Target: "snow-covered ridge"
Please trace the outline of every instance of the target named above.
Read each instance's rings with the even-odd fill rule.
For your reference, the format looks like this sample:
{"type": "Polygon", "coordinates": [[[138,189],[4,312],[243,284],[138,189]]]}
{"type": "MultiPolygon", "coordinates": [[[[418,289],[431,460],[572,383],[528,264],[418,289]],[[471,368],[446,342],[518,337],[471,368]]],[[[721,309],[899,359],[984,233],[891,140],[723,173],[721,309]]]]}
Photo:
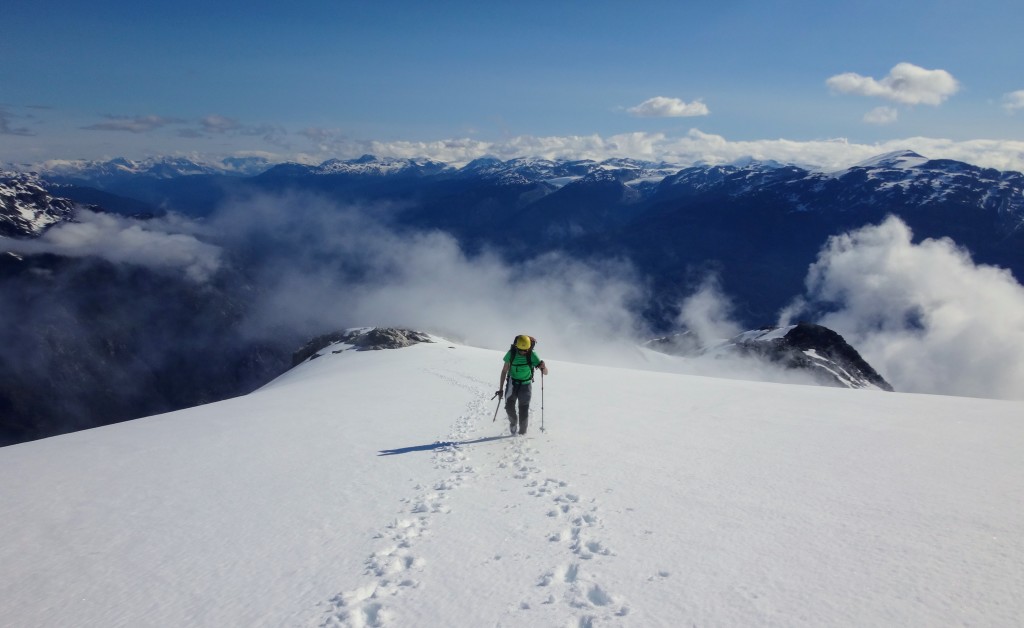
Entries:
{"type": "Polygon", "coordinates": [[[70,219],[74,212],[75,204],[68,199],[56,198],[45,190],[41,181],[37,175],[29,173],[13,173],[0,171],[0,235],[11,237],[33,237],[39,235],[53,224],[70,219]]]}
{"type": "Polygon", "coordinates": [[[447,164],[429,159],[379,158],[372,155],[365,155],[357,159],[347,160],[331,159],[309,169],[310,174],[330,175],[335,174],[343,174],[380,177],[407,174],[437,174],[452,169],[447,164]]]}
{"type": "Polygon", "coordinates": [[[731,197],[755,195],[760,199],[780,202],[798,211],[849,210],[865,207],[908,207],[925,208],[943,203],[951,203],[995,212],[1007,233],[1024,227],[1024,173],[983,168],[950,160],[932,160],[911,151],[898,151],[873,158],[841,171],[829,172],[810,171],[799,167],[760,163],[755,161],[732,165],[696,166],[684,169],[663,181],[658,192],[664,197],[693,197],[701,195],[725,195],[731,197]]]}
{"type": "Polygon", "coordinates": [[[90,181],[101,181],[113,178],[134,177],[144,177],[158,179],[169,179],[197,175],[231,175],[248,176],[258,174],[270,167],[269,161],[261,157],[231,157],[212,163],[181,157],[164,156],[135,160],[120,158],[108,160],[50,160],[38,163],[19,166],[18,170],[37,173],[48,179],[70,179],[90,181]]]}
{"type": "Polygon", "coordinates": [[[679,166],[665,163],[646,162],[632,159],[610,159],[599,162],[592,160],[554,160],[535,158],[519,158],[503,161],[492,158],[474,160],[458,171],[459,177],[479,176],[507,185],[521,185],[540,182],[557,187],[562,187],[570,183],[582,180],[616,180],[623,183],[657,182],[679,170],[679,166]]]}
{"type": "Polygon", "coordinates": [[[660,183],[664,195],[723,193],[733,196],[762,192],[779,195],[798,207],[814,207],[813,194],[834,189],[836,199],[868,197],[868,204],[890,204],[895,193],[902,202],[929,203],[967,196],[1008,216],[1024,215],[1024,173],[999,171],[948,160],[933,160],[909,150],[883,154],[836,172],[813,171],[794,165],[748,158],[725,164],[682,165],[623,158],[607,159],[599,162],[587,159],[552,159],[525,157],[503,160],[491,157],[478,158],[461,167],[425,158],[396,158],[367,155],[354,159],[330,159],[318,165],[294,163],[271,164],[261,157],[229,158],[213,164],[179,157],[164,157],[133,161],[120,158],[103,162],[56,160],[30,166],[48,180],[86,182],[100,187],[114,179],[128,177],[164,179],[194,175],[264,175],[273,177],[340,176],[382,179],[398,177],[482,179],[505,186],[544,185],[556,189],[575,182],[616,180],[627,185],[652,187],[660,183]]]}
{"type": "Polygon", "coordinates": [[[357,177],[381,177],[396,176],[441,177],[461,179],[477,178],[504,186],[543,184],[556,188],[581,180],[615,180],[625,183],[656,182],[679,170],[678,166],[627,159],[611,159],[600,162],[589,160],[554,160],[539,158],[517,158],[504,161],[494,158],[479,158],[461,167],[425,159],[378,158],[371,155],[365,155],[357,159],[347,160],[332,159],[315,166],[291,163],[278,166],[269,170],[265,176],[298,176],[341,175],[357,177]]]}
{"type": "Polygon", "coordinates": [[[903,150],[882,154],[856,164],[847,170],[855,168],[869,169],[874,168],[882,168],[911,169],[922,165],[928,162],[928,159],[913,151],[909,150],[903,150]]]}
{"type": "Polygon", "coordinates": [[[1024,503],[1019,480],[1024,474],[1024,403],[766,384],[573,364],[548,356],[543,433],[537,392],[528,437],[504,437],[492,396],[503,352],[446,343],[420,343],[399,351],[344,351],[306,362],[255,393],[223,402],[6,448],[0,462],[0,499],[0,615],[12,626],[188,625],[193,626],[686,626],[1015,625],[1024,612],[1018,586],[1024,563],[1024,503]]]}

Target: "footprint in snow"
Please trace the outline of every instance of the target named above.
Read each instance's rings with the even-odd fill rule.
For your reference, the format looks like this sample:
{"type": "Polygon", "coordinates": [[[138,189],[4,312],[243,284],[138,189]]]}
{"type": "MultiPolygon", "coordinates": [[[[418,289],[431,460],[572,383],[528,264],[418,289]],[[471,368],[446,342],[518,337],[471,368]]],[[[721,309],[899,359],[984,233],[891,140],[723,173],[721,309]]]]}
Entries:
{"type": "MultiPolygon", "coordinates": [[[[435,451],[433,455],[434,468],[448,472],[448,476],[428,486],[416,484],[413,488],[415,496],[400,499],[411,516],[394,520],[383,527],[372,537],[381,540],[382,546],[365,560],[365,574],[374,580],[350,591],[342,592],[330,600],[332,609],[324,620],[322,626],[357,628],[381,626],[393,623],[396,619],[383,602],[389,598],[399,595],[403,590],[418,587],[420,583],[412,576],[424,569],[425,560],[414,552],[415,542],[428,532],[432,514],[450,512],[451,508],[445,503],[450,494],[476,473],[475,469],[466,463],[467,454],[455,445],[448,445],[435,451]]],[[[449,435],[450,441],[464,440],[482,414],[482,404],[478,401],[468,405],[468,411],[457,419],[449,435]]],[[[460,386],[459,381],[449,380],[460,386]]]]}

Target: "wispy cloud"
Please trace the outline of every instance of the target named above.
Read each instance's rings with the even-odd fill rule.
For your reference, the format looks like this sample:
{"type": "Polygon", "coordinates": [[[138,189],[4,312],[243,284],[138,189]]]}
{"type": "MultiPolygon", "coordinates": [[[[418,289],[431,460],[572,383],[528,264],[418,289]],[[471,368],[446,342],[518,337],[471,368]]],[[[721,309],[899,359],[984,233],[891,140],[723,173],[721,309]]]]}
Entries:
{"type": "Polygon", "coordinates": [[[119,131],[135,133],[145,133],[173,124],[184,123],[182,119],[154,115],[138,116],[128,116],[106,115],[107,121],[81,127],[86,130],[107,131],[119,131]]]}
{"type": "Polygon", "coordinates": [[[1024,90],[1018,90],[1016,91],[1005,94],[1003,98],[1003,108],[1011,114],[1024,109],[1024,90]]]}
{"type": "Polygon", "coordinates": [[[864,121],[870,124],[883,125],[890,124],[898,120],[898,112],[894,107],[883,106],[873,109],[863,116],[864,121]]]}
{"type": "MultiPolygon", "coordinates": [[[[293,145],[288,141],[289,133],[283,126],[270,124],[247,124],[237,119],[217,114],[211,114],[201,118],[193,119],[154,115],[134,116],[106,115],[105,121],[81,127],[86,130],[99,131],[126,132],[141,134],[174,125],[181,125],[174,133],[178,137],[190,139],[201,139],[216,136],[242,136],[259,137],[269,144],[290,150],[293,145]]],[[[5,120],[0,117],[0,125],[5,120]]]]}
{"type": "Polygon", "coordinates": [[[194,138],[206,138],[217,135],[261,137],[267,143],[283,148],[289,148],[291,144],[287,141],[288,131],[279,125],[265,124],[247,124],[234,118],[215,114],[211,114],[198,120],[196,125],[183,129],[178,132],[179,137],[194,138]]]}
{"type": "Polygon", "coordinates": [[[17,127],[13,126],[11,121],[12,115],[4,110],[0,109],[0,135],[32,136],[36,134],[24,127],[17,127]]]}
{"type": "Polygon", "coordinates": [[[241,129],[243,125],[235,119],[219,115],[208,115],[200,120],[200,124],[203,130],[208,133],[213,133],[220,134],[241,129]]]}
{"type": "Polygon", "coordinates": [[[929,70],[910,63],[902,62],[893,67],[887,76],[879,80],[851,72],[843,73],[830,77],[826,82],[829,88],[840,93],[876,97],[907,105],[923,104],[937,106],[959,91],[961,85],[949,72],[939,69],[929,70]]]}
{"type": "Polygon", "coordinates": [[[290,149],[292,145],[288,138],[290,134],[283,126],[271,124],[264,124],[260,125],[247,125],[240,128],[239,133],[243,135],[260,137],[269,144],[286,149],[290,149]]]}
{"type": "Polygon", "coordinates": [[[709,115],[710,111],[704,103],[699,100],[689,103],[677,98],[657,96],[628,109],[627,112],[637,117],[692,117],[709,115]]]}

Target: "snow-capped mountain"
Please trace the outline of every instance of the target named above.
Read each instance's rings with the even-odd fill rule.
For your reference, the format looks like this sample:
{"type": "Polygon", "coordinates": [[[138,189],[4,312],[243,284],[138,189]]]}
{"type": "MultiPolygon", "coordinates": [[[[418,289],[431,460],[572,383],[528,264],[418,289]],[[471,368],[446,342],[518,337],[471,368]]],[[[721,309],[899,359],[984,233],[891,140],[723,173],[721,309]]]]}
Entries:
{"type": "Polygon", "coordinates": [[[1004,232],[1013,233],[1024,229],[1024,173],[999,171],[950,160],[930,160],[910,150],[884,155],[846,170],[817,178],[826,187],[838,187],[828,181],[828,176],[851,190],[841,190],[836,195],[835,203],[845,203],[851,208],[864,204],[883,205],[896,202],[924,207],[933,206],[940,207],[953,204],[971,207],[980,212],[994,214],[1004,232]]]}
{"type": "Polygon", "coordinates": [[[181,157],[166,156],[135,160],[117,158],[103,161],[93,160],[53,160],[21,166],[18,170],[35,172],[48,181],[55,183],[70,183],[78,185],[91,185],[105,189],[131,179],[167,180],[183,177],[218,175],[253,176],[267,169],[270,165],[266,159],[261,157],[241,157],[227,158],[215,163],[209,163],[181,157]]]}
{"type": "Polygon", "coordinates": [[[263,178],[312,176],[316,177],[333,175],[337,176],[368,177],[378,178],[385,177],[426,177],[450,171],[451,167],[444,163],[428,159],[381,158],[371,155],[365,155],[359,158],[347,160],[331,159],[316,166],[293,163],[287,163],[272,167],[263,174],[263,178]]]}
{"type": "Polygon", "coordinates": [[[464,178],[479,177],[509,186],[543,183],[558,187],[588,178],[594,181],[613,179],[623,182],[659,182],[668,175],[677,171],[679,167],[670,164],[647,162],[630,159],[610,159],[599,162],[591,160],[555,160],[535,158],[519,158],[503,161],[492,158],[476,159],[457,171],[457,176],[464,178]]]}
{"type": "Polygon", "coordinates": [[[0,527],[0,616],[11,626],[424,626],[791,626],[795,627],[1017,625],[1024,609],[1018,585],[1024,575],[1023,403],[737,381],[580,364],[545,353],[551,372],[535,395],[527,437],[509,437],[492,398],[503,352],[436,338],[399,350],[355,351],[333,346],[254,393],[209,405],[5,448],[1,454],[0,527]]]}
{"type": "Polygon", "coordinates": [[[799,167],[781,165],[774,162],[767,163],[754,160],[748,160],[736,164],[722,165],[705,165],[686,168],[664,179],[658,192],[664,197],[695,196],[723,191],[730,196],[736,196],[758,190],[779,181],[786,181],[809,174],[799,167]]]}
{"type": "Polygon", "coordinates": [[[913,151],[907,150],[903,150],[881,154],[858,163],[845,171],[856,169],[901,169],[908,170],[916,168],[925,164],[930,160],[913,151]]]}
{"type": "Polygon", "coordinates": [[[664,199],[696,196],[755,197],[761,202],[783,204],[793,211],[824,211],[853,212],[863,209],[881,208],[896,211],[907,207],[925,209],[935,206],[938,211],[953,205],[998,216],[1003,228],[1011,232],[1024,228],[1024,173],[996,171],[950,160],[931,160],[911,151],[900,151],[879,156],[838,172],[816,172],[793,166],[752,162],[743,165],[692,167],[665,179],[658,194],[664,199]]]}
{"type": "Polygon", "coordinates": [[[647,275],[660,279],[667,291],[694,268],[714,267],[730,294],[739,295],[746,325],[756,326],[772,320],[787,303],[775,295],[801,293],[806,270],[829,237],[880,222],[893,214],[911,229],[916,239],[949,238],[970,252],[975,262],[1007,268],[1019,279],[1024,278],[1024,173],[1002,172],[946,160],[928,160],[908,151],[884,156],[839,172],[814,172],[798,167],[754,162],[741,165],[692,167],[666,178],[632,214],[628,222],[603,229],[592,227],[585,237],[562,245],[589,254],[596,252],[627,257],[639,265],[647,275]]]}
{"type": "Polygon", "coordinates": [[[50,161],[35,165],[35,170],[49,179],[71,178],[95,182],[100,182],[113,178],[135,176],[163,179],[187,176],[221,173],[220,169],[208,165],[200,164],[188,159],[175,157],[163,157],[138,160],[120,158],[104,161],[50,161]]]}
{"type": "Polygon", "coordinates": [[[43,186],[43,182],[35,174],[4,172],[0,171],[0,236],[15,237],[35,237],[54,224],[71,219],[76,204],[69,199],[53,197],[43,186]]]}

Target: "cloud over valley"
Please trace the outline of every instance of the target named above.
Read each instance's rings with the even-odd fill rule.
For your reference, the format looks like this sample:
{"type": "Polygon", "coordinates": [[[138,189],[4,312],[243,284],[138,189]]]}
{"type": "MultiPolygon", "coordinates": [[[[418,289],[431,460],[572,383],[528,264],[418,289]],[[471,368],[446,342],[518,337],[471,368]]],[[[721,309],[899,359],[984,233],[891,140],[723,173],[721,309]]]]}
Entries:
{"type": "Polygon", "coordinates": [[[948,239],[928,239],[915,243],[910,229],[897,218],[891,217],[879,225],[869,226],[831,239],[807,273],[807,296],[796,303],[787,316],[814,314],[820,323],[843,334],[900,391],[1001,398],[1024,399],[1024,288],[1008,270],[974,263],[969,253],[948,239]]]}

